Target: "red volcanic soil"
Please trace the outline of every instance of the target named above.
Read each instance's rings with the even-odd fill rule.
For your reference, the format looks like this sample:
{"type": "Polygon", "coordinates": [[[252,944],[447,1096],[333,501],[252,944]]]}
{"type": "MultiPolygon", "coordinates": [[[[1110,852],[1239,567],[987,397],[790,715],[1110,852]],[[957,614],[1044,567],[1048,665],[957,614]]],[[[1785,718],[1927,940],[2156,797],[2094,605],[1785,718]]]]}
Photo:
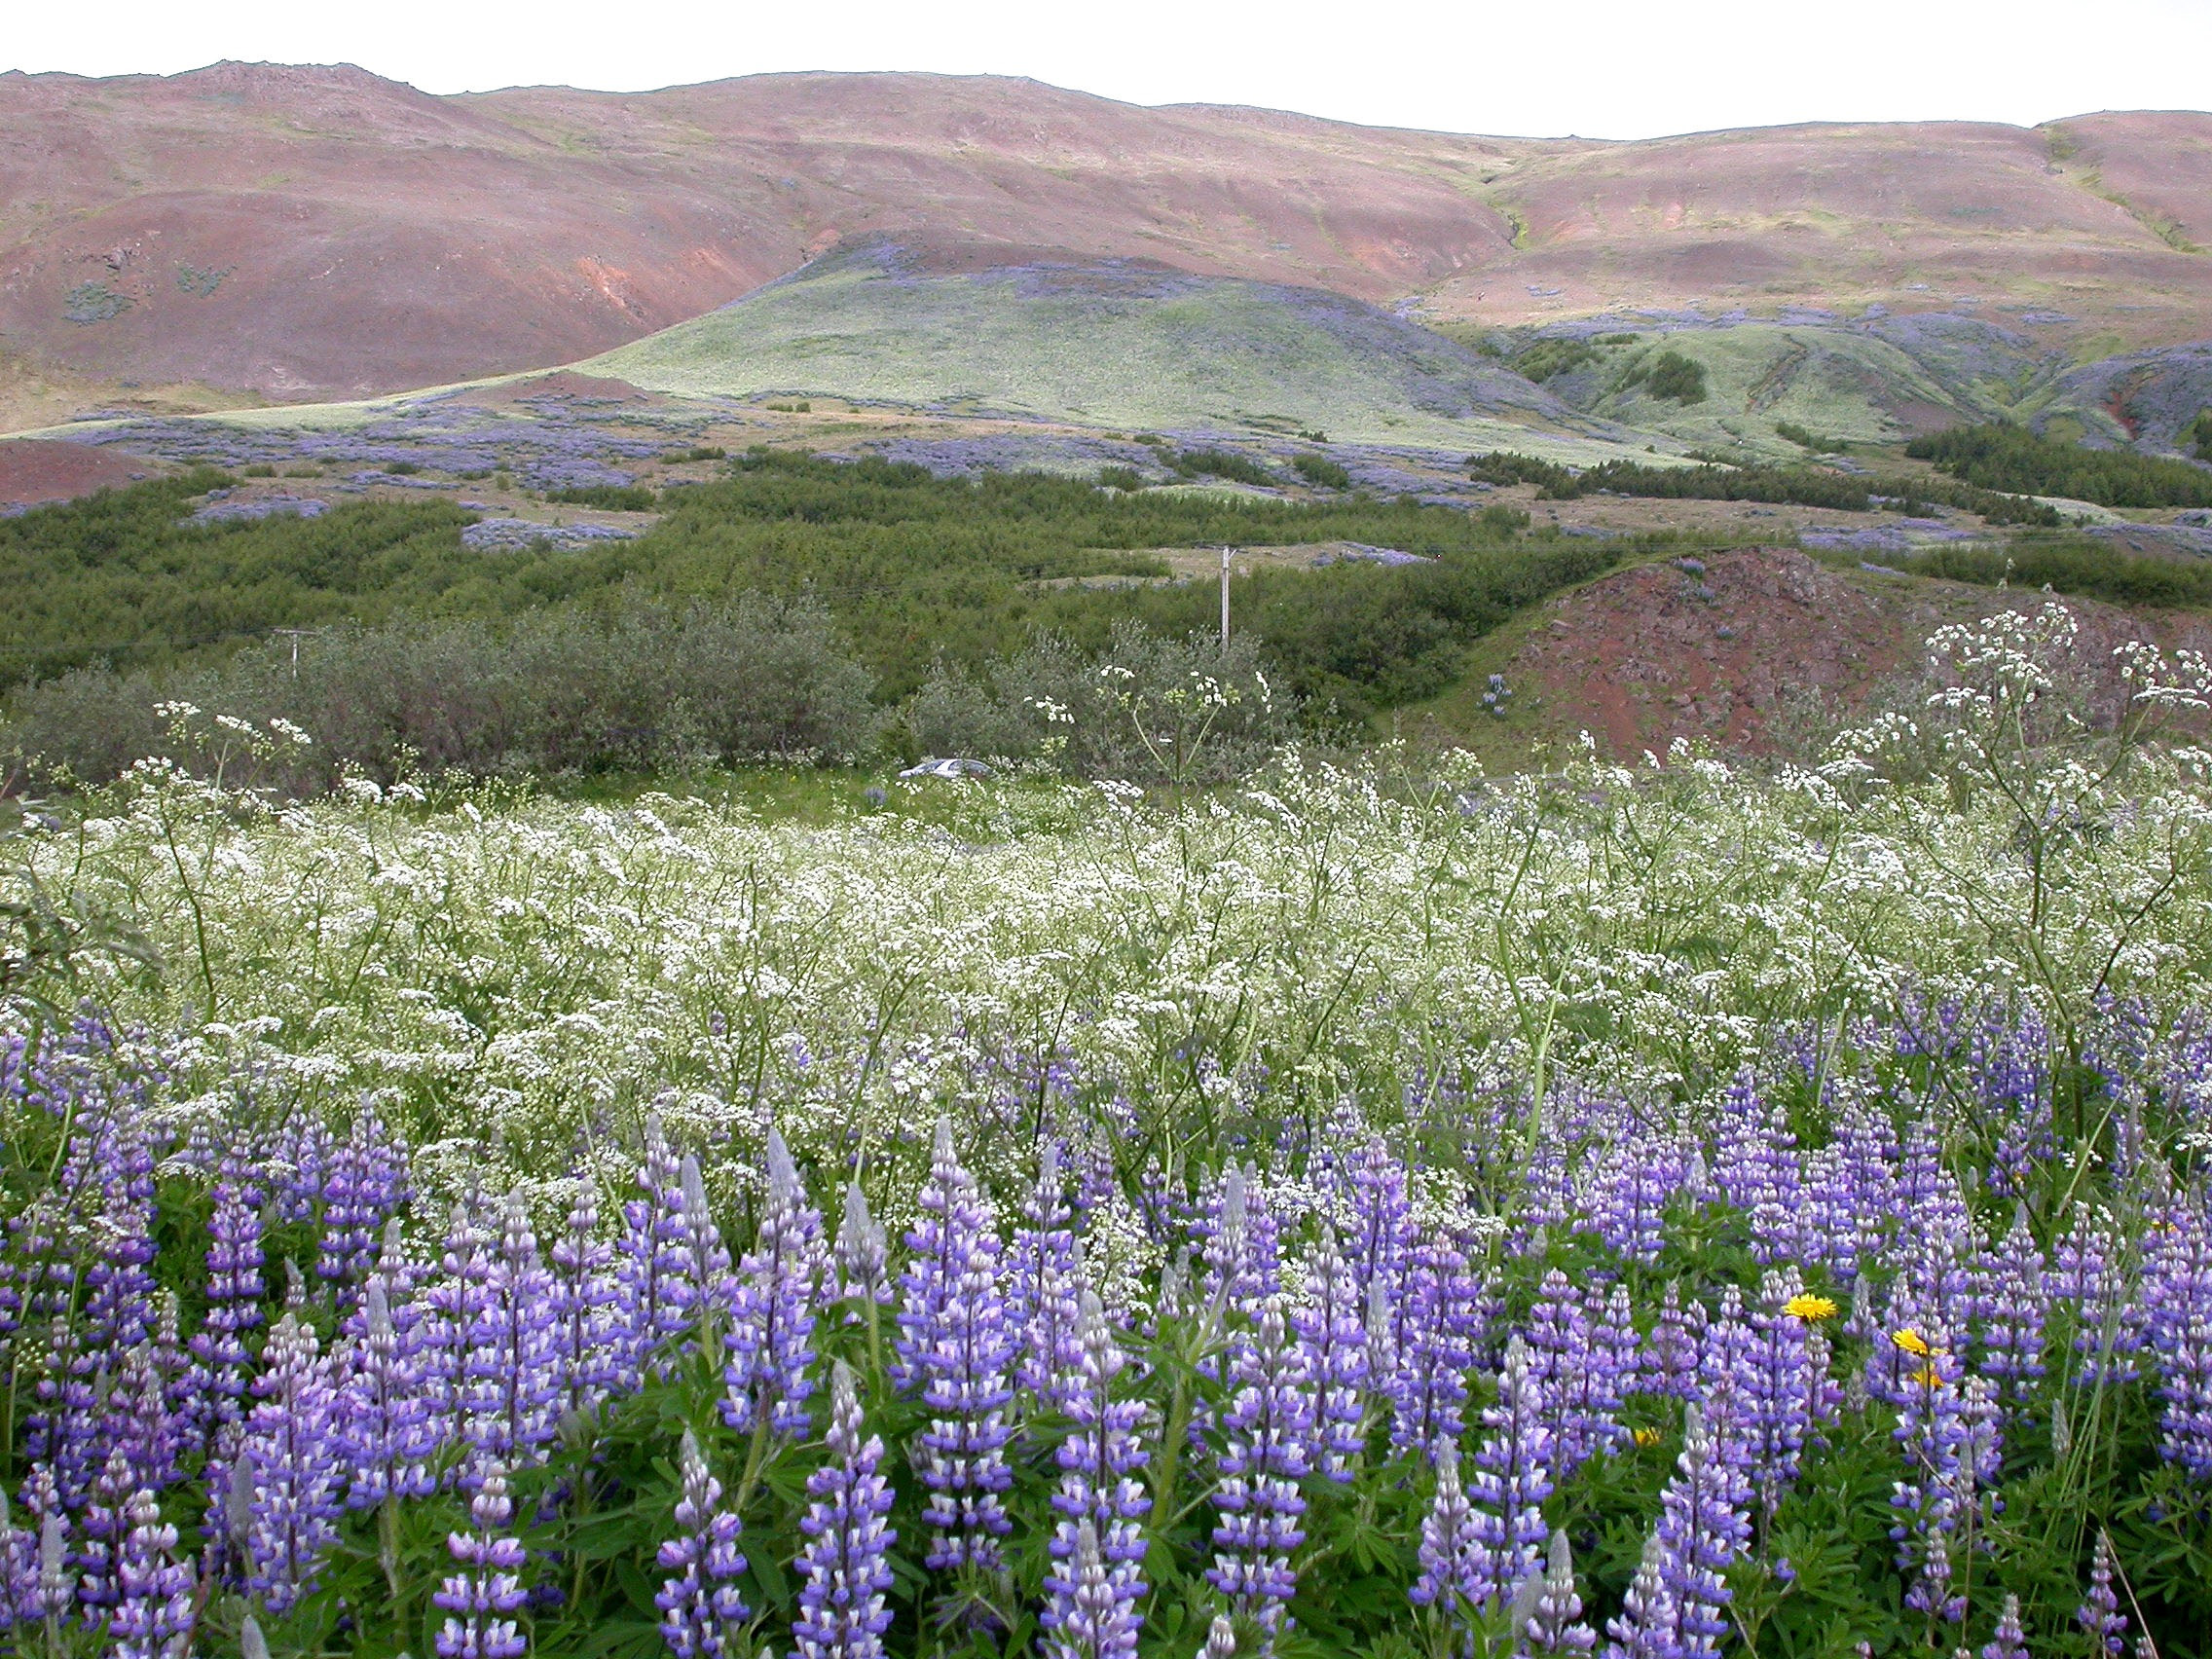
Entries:
{"type": "MultiPolygon", "coordinates": [[[[1920,668],[1926,639],[1943,624],[2042,608],[2046,595],[1835,571],[1793,549],[1755,549],[1713,555],[1699,573],[1669,563],[1637,567],[1603,578],[1539,608],[1532,631],[1501,667],[1518,701],[1554,736],[1586,727],[1616,757],[1664,753],[1677,737],[1754,754],[1789,748],[1823,718],[1859,707],[1891,676],[1920,668]]],[[[2067,600],[2082,628],[2078,653],[2117,689],[2112,651],[2128,639],[2201,649],[2212,646],[2212,625],[2204,617],[2138,615],[2091,601],[2067,600]]]]}
{"type": "Polygon", "coordinates": [[[2212,115],[2102,115],[2032,129],[1967,124],[1755,129],[1628,144],[1474,137],[1360,128],[1280,113],[1211,106],[1143,108],[1019,80],[911,75],[778,75],[630,95],[540,88],[438,98],[352,68],[226,64],[166,78],[0,74],[0,350],[94,380],[210,385],[279,398],[360,395],[571,362],[721,305],[852,237],[888,236],[963,269],[1041,248],[1324,287],[1376,302],[1422,293],[1429,316],[1512,323],[1618,306],[1948,305],[1970,292],[1990,306],[2052,308],[2138,346],[2212,333],[2212,262],[2190,237],[2212,222],[2212,115]]]}
{"type": "Polygon", "coordinates": [[[67,441],[16,438],[0,441],[0,506],[66,500],[155,475],[163,468],[143,458],[67,441]]]}

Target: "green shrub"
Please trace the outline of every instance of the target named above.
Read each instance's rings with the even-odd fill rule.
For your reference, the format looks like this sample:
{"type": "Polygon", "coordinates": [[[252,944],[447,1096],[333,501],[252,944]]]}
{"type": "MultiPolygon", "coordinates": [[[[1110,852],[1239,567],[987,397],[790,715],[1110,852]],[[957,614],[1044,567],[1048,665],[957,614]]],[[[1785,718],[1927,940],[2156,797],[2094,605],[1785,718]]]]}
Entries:
{"type": "Polygon", "coordinates": [[[1594,346],[1584,340],[1554,338],[1539,341],[1511,359],[1511,366],[1525,378],[1532,382],[1541,383],[1596,361],[1599,355],[1594,346]]]}
{"type": "Polygon", "coordinates": [[[1312,485],[1343,491],[1351,489],[1351,474],[1343,466],[1318,454],[1304,453],[1292,458],[1291,464],[1295,471],[1312,485]]]}
{"type": "Polygon", "coordinates": [[[588,506],[610,510],[640,512],[652,511],[657,505],[660,498],[650,489],[640,486],[594,485],[562,489],[545,493],[544,498],[550,502],[588,506]]]}
{"type": "Polygon", "coordinates": [[[770,757],[787,762],[850,757],[871,746],[878,726],[868,680],[818,601],[747,596],[728,606],[626,606],[605,619],[574,610],[535,610],[510,621],[400,619],[373,629],[343,625],[302,640],[296,664],[286,640],[242,652],[213,670],[127,676],[87,668],[18,694],[5,732],[6,750],[36,778],[64,767],[82,779],[111,778],[140,757],[166,753],[163,726],[151,710],[171,696],[256,722],[281,716],[307,729],[314,743],[275,781],[297,793],[331,788],[350,765],[387,780],[406,767],[482,775],[647,769],[770,757]]]}
{"type": "Polygon", "coordinates": [[[2037,502],[1947,479],[1885,479],[1804,466],[1731,466],[1709,462],[1695,466],[1661,467],[1615,460],[1578,472],[1530,457],[1501,452],[1468,459],[1470,477],[1498,485],[1535,483],[1542,498],[1570,499],[1603,491],[1637,497],[1795,504],[1850,511],[1870,511],[1879,499],[1911,515],[1932,501],[1975,513],[1992,522],[2056,528],[2062,521],[2056,510],[2037,502]]]}
{"type": "Polygon", "coordinates": [[[1704,401],[1707,395],[1707,378],[1704,366],[1679,352],[1668,350],[1638,363],[1619,384],[1623,390],[1641,386],[1651,398],[1676,400],[1686,406],[1704,401]]]}
{"type": "Polygon", "coordinates": [[[1849,445],[1843,440],[1819,434],[1803,426],[1786,420],[1776,421],[1775,429],[1778,436],[1812,452],[1823,454],[1835,454],[1843,452],[1849,445]]]}
{"type": "Polygon", "coordinates": [[[1991,424],[1957,427],[1911,441],[1905,453],[1983,489],[2060,497],[2115,507],[2212,506],[2212,472],[2187,461],[2147,457],[2125,450],[2092,450],[2044,437],[2016,425],[1991,424]]]}
{"type": "Polygon", "coordinates": [[[2091,544],[2020,545],[2009,551],[1983,548],[1938,548],[1908,557],[1900,567],[1916,573],[1989,586],[2004,584],[2030,590],[2046,586],[2059,593],[2096,598],[2120,605],[2182,608],[2212,607],[2212,566],[2183,559],[2120,554],[2091,544]]]}
{"type": "Polygon", "coordinates": [[[1145,487],[1145,479],[1134,467],[1125,465],[1110,465],[1100,468],[1096,480],[1100,487],[1128,492],[1139,491],[1145,487]]]}
{"type": "Polygon", "coordinates": [[[1281,481],[1272,470],[1250,457],[1235,452],[1208,448],[1180,451],[1167,458],[1170,467],[1183,477],[1207,476],[1263,487],[1276,487],[1281,481]]]}
{"type": "Polygon", "coordinates": [[[2197,460],[2212,461],[2212,408],[2201,412],[2186,430],[2184,435],[2191,443],[2197,460]]]}

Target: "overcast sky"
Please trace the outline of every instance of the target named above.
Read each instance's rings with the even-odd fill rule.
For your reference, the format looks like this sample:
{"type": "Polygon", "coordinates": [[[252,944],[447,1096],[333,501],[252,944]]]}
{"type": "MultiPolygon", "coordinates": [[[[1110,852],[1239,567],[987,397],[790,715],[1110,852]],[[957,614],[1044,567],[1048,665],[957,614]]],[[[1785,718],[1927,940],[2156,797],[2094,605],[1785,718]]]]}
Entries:
{"type": "Polygon", "coordinates": [[[1791,6],[1772,0],[1554,0],[1544,3],[1262,5],[1114,0],[1105,5],[774,0],[774,4],[542,0],[490,5],[471,0],[112,0],[98,7],[18,2],[0,32],[0,67],[106,74],[178,71],[224,58],[300,62],[349,61],[435,92],[551,83],[637,91],[767,71],[897,69],[1023,75],[1141,104],[1204,101],[1255,104],[1365,123],[1493,133],[1629,137],[1806,120],[1979,119],[2027,124],[2102,108],[2204,108],[2212,99],[2212,0],[1863,0],[1853,6],[1791,6]]]}

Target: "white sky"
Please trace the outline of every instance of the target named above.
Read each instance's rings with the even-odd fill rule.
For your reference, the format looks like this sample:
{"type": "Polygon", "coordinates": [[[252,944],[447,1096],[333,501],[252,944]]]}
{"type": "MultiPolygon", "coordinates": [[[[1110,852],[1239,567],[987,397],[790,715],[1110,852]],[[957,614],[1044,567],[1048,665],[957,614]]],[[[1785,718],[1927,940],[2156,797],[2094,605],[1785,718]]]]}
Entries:
{"type": "Polygon", "coordinates": [[[1848,5],[1790,5],[1788,0],[1490,0],[1243,4],[1151,0],[934,3],[929,0],[532,0],[524,5],[437,0],[113,0],[99,7],[9,1],[0,33],[0,67],[96,74],[177,71],[224,58],[300,62],[347,61],[436,92],[551,83],[636,91],[773,70],[915,70],[1020,75],[1139,103],[1204,101],[1254,104],[1364,123],[1492,133],[1626,137],[1811,120],[1978,119],[2027,124],[2105,108],[2203,108],[2212,103],[2212,0],[1863,0],[1848,5]]]}

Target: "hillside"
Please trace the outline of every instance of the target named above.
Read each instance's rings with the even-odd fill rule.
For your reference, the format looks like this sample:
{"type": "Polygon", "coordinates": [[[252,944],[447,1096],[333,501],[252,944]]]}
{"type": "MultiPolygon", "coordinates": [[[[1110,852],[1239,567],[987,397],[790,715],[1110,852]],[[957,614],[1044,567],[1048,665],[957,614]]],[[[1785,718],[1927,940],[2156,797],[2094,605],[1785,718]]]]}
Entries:
{"type": "Polygon", "coordinates": [[[1789,322],[1789,309],[1940,311],[2025,330],[2070,361],[2212,337],[2212,116],[2186,114],[2091,115],[2033,130],[1990,126],[1797,127],[1621,144],[1488,138],[1364,129],[1291,115],[1209,106],[1145,109],[1022,81],[924,76],[766,76],[631,96],[541,88],[441,99],[353,69],[225,64],[170,78],[0,74],[0,424],[21,426],[98,399],[152,407],[356,395],[552,365],[599,353],[726,304],[846,241],[875,236],[1000,265],[1049,247],[1079,263],[1118,258],[1419,307],[1429,323],[1519,328],[1629,309],[1789,322]]]}
{"type": "Polygon", "coordinates": [[[740,301],[578,366],[649,390],[694,396],[825,395],[964,414],[1037,418],[1082,425],[1166,430],[1326,431],[1331,440],[1465,449],[1532,441],[1530,427],[1626,440],[1628,433],[1574,412],[1553,395],[1452,341],[1356,301],[1314,289],[1182,274],[1151,263],[1073,264],[1061,258],[963,272],[880,240],[815,264],[740,301]]]}

